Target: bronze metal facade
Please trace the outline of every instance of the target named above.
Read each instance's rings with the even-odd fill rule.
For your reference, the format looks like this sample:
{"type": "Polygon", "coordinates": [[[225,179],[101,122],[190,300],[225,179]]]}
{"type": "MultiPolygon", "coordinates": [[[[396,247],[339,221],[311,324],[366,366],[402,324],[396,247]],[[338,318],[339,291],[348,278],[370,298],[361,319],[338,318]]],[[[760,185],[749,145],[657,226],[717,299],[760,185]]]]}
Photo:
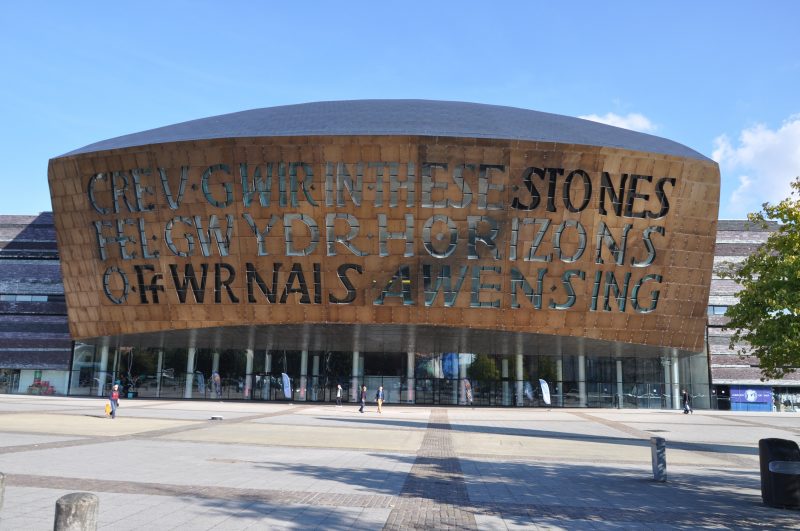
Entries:
{"type": "Polygon", "coordinates": [[[589,344],[656,355],[703,350],[719,201],[718,165],[707,159],[600,146],[518,140],[412,135],[310,135],[306,136],[242,137],[167,142],[85,152],[51,159],[48,169],[71,334],[78,341],[117,345],[252,348],[254,343],[286,348],[358,348],[365,340],[408,351],[424,345],[457,351],[542,349],[589,344]]]}

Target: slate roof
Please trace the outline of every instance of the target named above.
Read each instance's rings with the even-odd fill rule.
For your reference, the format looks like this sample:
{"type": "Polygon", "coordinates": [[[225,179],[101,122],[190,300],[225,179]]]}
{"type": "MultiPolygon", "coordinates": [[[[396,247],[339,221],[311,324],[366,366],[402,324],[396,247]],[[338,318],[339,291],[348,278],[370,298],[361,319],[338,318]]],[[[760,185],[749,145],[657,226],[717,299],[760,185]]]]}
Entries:
{"type": "Polygon", "coordinates": [[[772,221],[767,221],[767,228],[763,227],[758,223],[749,222],[748,220],[725,220],[719,219],[717,229],[719,231],[740,231],[763,232],[775,232],[780,226],[778,222],[772,221]]]}
{"type": "Polygon", "coordinates": [[[307,103],[250,110],[189,121],[101,141],[70,152],[61,156],[68,156],[107,150],[172,142],[224,138],[305,136],[320,135],[340,136],[365,135],[438,136],[535,141],[601,146],[664,154],[710,161],[701,154],[681,144],[659,137],[577,118],[525,109],[504,106],[448,101],[414,100],[352,100],[307,103]]]}

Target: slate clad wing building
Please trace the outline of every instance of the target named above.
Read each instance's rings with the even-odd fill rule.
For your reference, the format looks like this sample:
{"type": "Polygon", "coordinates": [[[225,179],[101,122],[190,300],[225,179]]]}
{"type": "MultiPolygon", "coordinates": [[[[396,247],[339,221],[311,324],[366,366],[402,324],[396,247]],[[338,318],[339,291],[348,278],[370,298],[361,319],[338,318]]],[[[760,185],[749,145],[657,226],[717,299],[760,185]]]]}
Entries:
{"type": "Polygon", "coordinates": [[[740,356],[738,351],[747,350],[747,343],[742,342],[731,345],[733,330],[725,328],[729,321],[726,315],[728,308],[738,302],[737,292],[742,288],[732,280],[720,274],[734,264],[739,264],[766,242],[771,235],[781,229],[779,224],[771,222],[764,226],[744,220],[719,220],[718,225],[714,268],[709,298],[707,339],[710,369],[712,377],[712,406],[722,410],[753,411],[776,411],[795,412],[800,410],[800,372],[788,373],[783,378],[763,381],[758,358],[752,355],[740,356]]]}
{"type": "Polygon", "coordinates": [[[96,143],[50,160],[49,177],[71,335],[77,341],[69,386],[72,394],[101,394],[108,382],[119,379],[132,394],[158,397],[331,400],[339,383],[352,400],[358,387],[384,385],[388,402],[433,404],[542,405],[544,380],[556,406],[675,407],[682,387],[697,388],[700,402],[707,400],[708,366],[703,348],[719,198],[718,165],[688,148],[665,139],[582,120],[523,109],[466,103],[408,100],[313,103],[255,110],[192,121],[96,143]]]}
{"type": "Polygon", "coordinates": [[[64,394],[72,350],[72,344],[67,324],[66,311],[52,216],[49,212],[36,216],[0,215],[0,393],[64,394]]]}

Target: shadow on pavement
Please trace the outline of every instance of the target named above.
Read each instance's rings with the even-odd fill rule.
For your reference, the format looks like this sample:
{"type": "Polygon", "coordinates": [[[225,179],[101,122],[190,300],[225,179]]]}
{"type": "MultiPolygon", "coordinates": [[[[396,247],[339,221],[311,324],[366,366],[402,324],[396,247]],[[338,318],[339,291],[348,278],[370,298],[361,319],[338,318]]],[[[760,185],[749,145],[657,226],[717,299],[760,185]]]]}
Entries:
{"type": "MultiPolygon", "coordinates": [[[[582,441],[643,447],[650,447],[649,440],[630,437],[614,437],[601,435],[579,434],[529,428],[497,427],[459,424],[450,422],[449,430],[465,433],[476,433],[496,435],[508,435],[513,436],[582,441]]],[[[758,456],[758,447],[711,443],[695,443],[671,441],[667,438],[668,448],[691,451],[749,455],[758,456]]],[[[316,417],[321,420],[376,426],[387,425],[423,429],[437,426],[421,421],[409,421],[380,418],[360,418],[316,417]]],[[[754,442],[758,440],[758,436],[754,433],[754,442]]]]}
{"type": "MultiPolygon", "coordinates": [[[[671,474],[667,483],[654,482],[649,467],[623,467],[493,461],[461,457],[460,463],[469,499],[462,508],[478,515],[484,514],[498,516],[515,525],[526,526],[546,520],[576,520],[610,523],[625,529],[662,525],[678,529],[719,528],[753,529],[776,528],[797,528],[800,516],[799,512],[766,507],[761,503],[758,471],[748,472],[713,469],[708,474],[696,473],[671,474]]],[[[269,463],[257,467],[319,479],[334,480],[350,486],[359,486],[362,495],[375,494],[400,496],[408,476],[404,471],[351,469],[314,465],[269,463]]],[[[415,461],[415,457],[382,453],[369,455],[396,460],[405,469],[415,461]]],[[[433,502],[442,501],[434,494],[440,485],[430,484],[430,495],[423,489],[414,492],[414,497],[433,502]]],[[[451,472],[444,457],[441,462],[443,475],[451,472]]]]}
{"type": "MultiPolygon", "coordinates": [[[[223,500],[211,497],[202,500],[202,504],[206,507],[213,510],[212,516],[227,515],[233,521],[242,519],[253,520],[253,529],[317,529],[349,531],[355,528],[364,528],[365,522],[356,521],[361,511],[346,507],[316,506],[302,504],[283,504],[259,500],[248,497],[240,500],[223,500]],[[269,522],[258,521],[267,517],[269,522]]],[[[218,525],[221,529],[225,529],[225,521],[218,525]]],[[[373,527],[380,527],[381,521],[377,521],[373,527]]]]}

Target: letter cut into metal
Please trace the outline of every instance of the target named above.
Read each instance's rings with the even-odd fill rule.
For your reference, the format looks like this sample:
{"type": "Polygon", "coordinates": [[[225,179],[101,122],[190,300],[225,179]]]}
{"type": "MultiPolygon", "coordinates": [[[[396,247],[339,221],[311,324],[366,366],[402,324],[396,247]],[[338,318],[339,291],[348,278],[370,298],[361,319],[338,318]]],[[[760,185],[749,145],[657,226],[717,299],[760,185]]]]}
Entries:
{"type": "Polygon", "coordinates": [[[382,290],[379,296],[373,301],[373,305],[383,305],[386,297],[396,297],[402,299],[404,305],[414,305],[411,286],[410,269],[408,265],[401,265],[382,290]]]}
{"type": "Polygon", "coordinates": [[[432,266],[429,264],[423,264],[423,285],[425,296],[425,307],[432,307],[439,292],[443,292],[444,304],[445,307],[453,307],[467,275],[468,266],[462,264],[454,286],[452,284],[451,265],[442,265],[436,278],[436,284],[432,287],[432,266]]]}

